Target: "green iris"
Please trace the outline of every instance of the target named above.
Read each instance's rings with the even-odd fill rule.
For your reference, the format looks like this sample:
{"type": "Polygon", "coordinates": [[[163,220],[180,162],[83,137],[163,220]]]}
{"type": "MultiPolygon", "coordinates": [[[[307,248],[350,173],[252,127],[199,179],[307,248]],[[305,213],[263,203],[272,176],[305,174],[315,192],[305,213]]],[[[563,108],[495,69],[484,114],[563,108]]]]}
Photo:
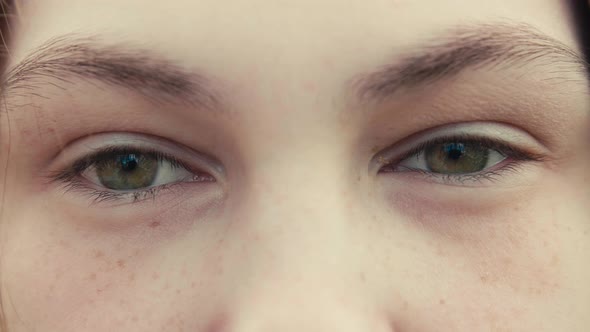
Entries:
{"type": "Polygon", "coordinates": [[[443,174],[462,174],[475,173],[483,170],[487,166],[489,155],[489,148],[476,143],[448,142],[450,143],[435,144],[425,149],[424,153],[427,166],[430,171],[443,174]]]}
{"type": "Polygon", "coordinates": [[[159,163],[156,158],[148,155],[140,154],[121,154],[106,159],[96,166],[96,174],[101,184],[110,189],[117,190],[134,190],[151,186],[157,176],[159,163]]]}

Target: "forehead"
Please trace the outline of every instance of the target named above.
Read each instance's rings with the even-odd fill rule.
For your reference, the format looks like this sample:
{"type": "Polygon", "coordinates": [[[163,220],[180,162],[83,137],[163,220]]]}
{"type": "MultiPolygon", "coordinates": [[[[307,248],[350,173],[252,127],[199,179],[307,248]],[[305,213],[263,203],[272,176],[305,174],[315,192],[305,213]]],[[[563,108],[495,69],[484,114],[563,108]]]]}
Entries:
{"type": "Polygon", "coordinates": [[[190,0],[163,1],[155,0],[45,0],[41,1],[25,1],[23,24],[19,38],[27,40],[26,45],[37,45],[54,36],[75,31],[104,34],[111,39],[125,41],[132,40],[174,55],[181,61],[228,65],[224,59],[231,58],[233,64],[248,64],[252,67],[279,64],[282,68],[297,67],[301,64],[323,66],[329,61],[336,65],[342,63],[373,63],[381,58],[394,56],[424,39],[436,37],[439,32],[457,24],[495,21],[502,19],[527,23],[568,44],[574,44],[568,22],[567,1],[563,0],[442,0],[419,1],[413,0],[287,0],[282,1],[252,0],[248,1],[190,0]]]}
{"type": "Polygon", "coordinates": [[[442,38],[457,25],[486,24],[493,28],[494,22],[525,23],[577,50],[567,1],[563,0],[447,0],[443,1],[387,0],[285,0],[281,1],[255,0],[246,1],[192,0],[163,1],[155,0],[36,0],[24,2],[12,54],[12,64],[18,63],[39,46],[58,36],[77,33],[99,36],[109,43],[127,45],[164,55],[176,65],[220,80],[233,99],[252,106],[272,104],[274,110],[297,99],[299,109],[306,108],[304,104],[332,103],[334,95],[339,94],[344,83],[364,72],[370,72],[384,64],[393,62],[409,53],[429,51],[421,47],[442,38]]]}

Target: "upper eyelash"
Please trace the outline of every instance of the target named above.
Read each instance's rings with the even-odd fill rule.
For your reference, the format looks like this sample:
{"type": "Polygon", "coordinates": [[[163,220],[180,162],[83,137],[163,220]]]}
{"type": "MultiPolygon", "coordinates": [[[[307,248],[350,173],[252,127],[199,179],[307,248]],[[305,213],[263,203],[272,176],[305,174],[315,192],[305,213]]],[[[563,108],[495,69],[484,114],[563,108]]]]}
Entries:
{"type": "Polygon", "coordinates": [[[437,137],[421,142],[409,150],[392,160],[386,161],[383,163],[382,167],[388,166],[417,155],[429,147],[433,145],[451,142],[455,141],[465,143],[478,144],[487,148],[495,150],[515,160],[544,161],[544,156],[530,152],[525,152],[519,149],[513,148],[510,144],[492,138],[479,136],[468,134],[461,134],[459,135],[450,135],[437,137]]]}
{"type": "Polygon", "coordinates": [[[77,160],[70,166],[68,168],[51,175],[52,181],[69,181],[80,175],[89,168],[97,165],[102,161],[107,160],[107,158],[117,154],[123,155],[126,154],[137,154],[139,153],[149,155],[155,158],[158,162],[165,161],[170,162],[173,167],[178,167],[191,170],[189,166],[173,156],[154,149],[146,148],[139,148],[131,146],[110,146],[98,149],[94,152],[77,160]]]}
{"type": "Polygon", "coordinates": [[[496,139],[468,134],[461,134],[459,135],[451,135],[441,136],[421,142],[409,150],[394,159],[387,161],[383,161],[379,171],[385,168],[394,166],[398,163],[409,158],[417,156],[427,148],[433,145],[451,142],[458,142],[474,144],[478,144],[488,149],[492,149],[501,153],[511,160],[500,168],[484,170],[476,173],[462,174],[444,174],[432,172],[426,170],[407,167],[408,171],[419,173],[427,177],[433,178],[446,184],[457,184],[462,185],[467,182],[496,181],[504,172],[516,172],[521,165],[518,161],[532,161],[539,162],[544,160],[544,156],[514,148],[509,144],[496,139]]]}

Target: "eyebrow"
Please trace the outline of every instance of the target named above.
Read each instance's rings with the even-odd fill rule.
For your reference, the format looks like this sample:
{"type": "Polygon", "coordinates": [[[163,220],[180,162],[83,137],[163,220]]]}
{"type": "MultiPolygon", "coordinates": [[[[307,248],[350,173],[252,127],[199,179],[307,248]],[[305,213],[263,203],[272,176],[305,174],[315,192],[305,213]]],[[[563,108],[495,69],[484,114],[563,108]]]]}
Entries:
{"type": "Polygon", "coordinates": [[[162,56],[146,49],[134,48],[127,45],[108,45],[96,36],[82,36],[74,34],[69,34],[50,39],[32,52],[22,61],[4,75],[2,82],[3,94],[10,90],[14,93],[30,93],[44,83],[62,88],[59,82],[72,83],[71,77],[100,82],[129,89],[155,102],[182,102],[209,109],[221,109],[221,97],[211,79],[195,72],[187,70],[162,56]]]}
{"type": "Polygon", "coordinates": [[[454,76],[469,68],[485,68],[519,67],[531,64],[547,67],[546,71],[556,79],[572,80],[572,73],[576,73],[582,83],[588,85],[588,64],[582,56],[565,44],[524,23],[500,22],[499,23],[477,24],[457,26],[443,34],[447,37],[435,41],[411,54],[400,57],[392,63],[371,72],[359,75],[353,78],[350,83],[358,99],[362,101],[381,101],[396,95],[399,91],[429,84],[454,76]]]}
{"type": "MultiPolygon", "coordinates": [[[[582,73],[583,82],[588,85],[588,65],[582,56],[563,43],[524,23],[498,22],[483,24],[471,24],[456,26],[443,33],[441,37],[422,46],[371,72],[358,75],[350,81],[355,95],[360,101],[381,101],[394,96],[402,90],[425,85],[456,75],[468,68],[519,66],[535,63],[547,66],[549,72],[564,80],[573,72],[582,73]]],[[[3,76],[2,93],[11,92],[33,93],[40,84],[51,84],[59,87],[59,82],[70,82],[71,77],[87,79],[133,90],[149,100],[170,102],[182,102],[208,109],[222,109],[222,95],[212,79],[191,70],[187,70],[153,51],[125,45],[108,45],[96,36],[82,36],[75,34],[68,34],[51,39],[36,49],[3,76]]]]}

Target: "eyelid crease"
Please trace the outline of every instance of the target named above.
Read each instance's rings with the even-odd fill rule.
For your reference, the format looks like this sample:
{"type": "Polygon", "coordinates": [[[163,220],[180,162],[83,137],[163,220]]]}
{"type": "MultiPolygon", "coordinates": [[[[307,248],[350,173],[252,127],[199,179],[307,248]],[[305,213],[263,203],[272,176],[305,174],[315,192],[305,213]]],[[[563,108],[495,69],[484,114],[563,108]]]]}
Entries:
{"type": "Polygon", "coordinates": [[[69,168],[69,170],[65,170],[54,175],[53,178],[58,181],[62,181],[70,178],[70,174],[78,175],[90,167],[96,165],[102,161],[107,160],[114,155],[118,154],[122,155],[127,154],[136,154],[138,153],[150,155],[154,157],[159,161],[165,160],[172,163],[173,166],[185,168],[190,171],[194,171],[190,166],[171,155],[152,148],[138,148],[131,145],[125,145],[123,146],[109,146],[98,149],[92,153],[84,156],[73,163],[69,168]]]}
{"type": "Polygon", "coordinates": [[[78,168],[82,167],[84,159],[88,160],[88,157],[96,157],[96,155],[106,152],[136,152],[140,151],[152,153],[152,154],[165,156],[182,164],[187,170],[205,172],[210,174],[220,181],[224,180],[225,169],[222,163],[209,154],[198,151],[179,143],[160,137],[146,134],[122,132],[105,132],[83,137],[69,143],[56,154],[48,167],[49,171],[43,173],[42,177],[50,179],[56,176],[56,174],[74,165],[79,162],[78,168]]]}
{"type": "Polygon", "coordinates": [[[447,134],[424,140],[414,145],[400,154],[392,158],[387,158],[382,156],[378,156],[373,164],[375,168],[379,171],[383,168],[400,162],[408,158],[416,156],[429,146],[456,141],[477,144],[481,145],[487,148],[495,150],[514,160],[533,161],[541,162],[547,159],[544,155],[531,152],[526,152],[521,149],[514,148],[511,143],[502,140],[484,136],[483,135],[462,133],[458,134],[447,133],[447,134]]]}

